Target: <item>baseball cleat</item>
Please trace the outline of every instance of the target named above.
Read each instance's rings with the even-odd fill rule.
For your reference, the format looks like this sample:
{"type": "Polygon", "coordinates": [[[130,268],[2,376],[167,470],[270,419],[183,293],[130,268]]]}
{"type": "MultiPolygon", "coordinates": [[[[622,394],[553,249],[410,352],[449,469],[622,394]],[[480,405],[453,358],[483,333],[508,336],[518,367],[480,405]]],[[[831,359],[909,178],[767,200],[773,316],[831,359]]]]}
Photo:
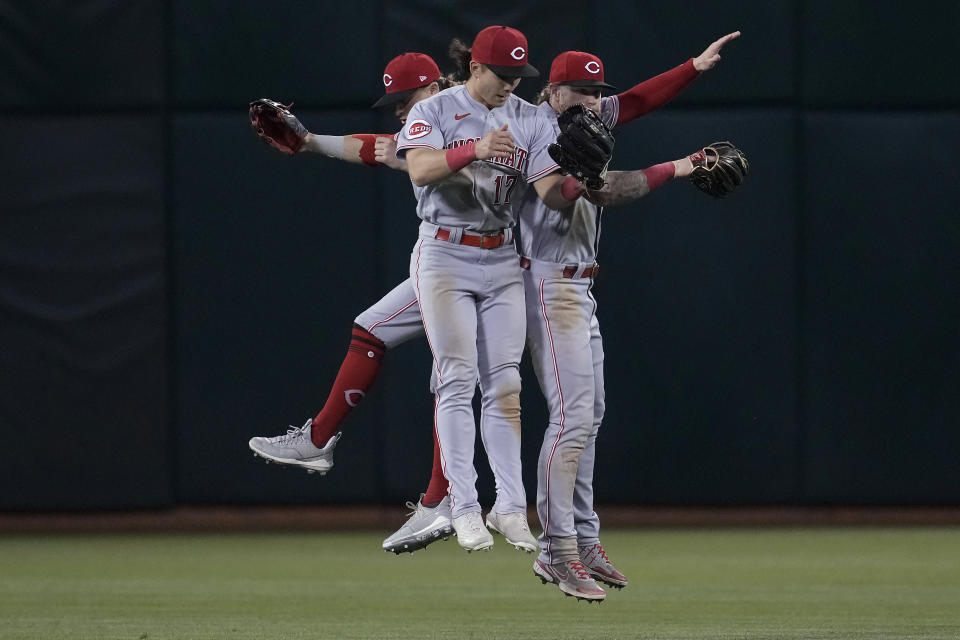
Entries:
{"type": "Polygon", "coordinates": [[[610,561],[601,544],[597,543],[593,545],[579,546],[578,551],[582,563],[591,575],[595,579],[617,589],[621,589],[629,584],[627,577],[615,568],[610,561]]]}
{"type": "Polygon", "coordinates": [[[549,583],[556,584],[563,593],[579,600],[594,601],[602,601],[605,597],[606,593],[595,581],[581,562],[572,560],[550,564],[545,563],[538,558],[534,563],[533,568],[534,574],[545,584],[549,583]]]}
{"type": "Polygon", "coordinates": [[[507,542],[511,544],[518,550],[529,552],[539,551],[539,545],[536,538],[531,533],[527,521],[526,515],[522,513],[501,514],[491,511],[487,516],[486,525],[489,529],[504,536],[507,542]]]}
{"type": "Polygon", "coordinates": [[[435,506],[429,508],[422,505],[423,493],[417,503],[407,502],[406,506],[412,510],[407,521],[394,533],[383,541],[382,548],[387,552],[393,552],[398,555],[403,552],[412,553],[427,546],[433,542],[441,539],[446,540],[452,535],[453,530],[449,496],[445,496],[441,502],[435,506]]]}
{"type": "Polygon", "coordinates": [[[250,439],[249,446],[253,453],[269,462],[300,467],[311,473],[324,475],[334,466],[333,453],[336,445],[342,434],[339,432],[329,439],[323,448],[316,447],[311,440],[311,428],[312,420],[308,419],[301,428],[290,426],[285,434],[274,437],[255,437],[250,439]]]}
{"type": "Polygon", "coordinates": [[[469,512],[453,519],[453,526],[459,545],[469,552],[476,550],[487,550],[492,547],[494,542],[492,534],[488,531],[484,525],[480,512],[469,512]]]}

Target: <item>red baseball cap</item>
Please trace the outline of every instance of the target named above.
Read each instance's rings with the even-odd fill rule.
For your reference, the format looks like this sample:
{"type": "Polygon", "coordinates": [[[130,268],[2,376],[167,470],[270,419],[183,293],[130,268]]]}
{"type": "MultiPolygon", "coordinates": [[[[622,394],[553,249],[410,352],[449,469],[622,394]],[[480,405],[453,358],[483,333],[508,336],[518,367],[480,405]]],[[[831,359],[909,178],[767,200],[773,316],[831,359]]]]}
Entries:
{"type": "Polygon", "coordinates": [[[472,60],[483,64],[490,68],[493,72],[501,76],[512,77],[534,77],[539,75],[538,71],[528,63],[528,47],[527,40],[523,33],[513,28],[502,26],[490,26],[479,32],[474,40],[471,50],[472,60]]]}
{"type": "Polygon", "coordinates": [[[441,77],[440,71],[434,60],[428,55],[414,52],[408,52],[396,57],[387,64],[382,79],[386,93],[372,107],[378,107],[390,105],[404,100],[414,90],[428,85],[441,77]]]}
{"type": "Polygon", "coordinates": [[[552,63],[549,82],[577,87],[592,87],[616,89],[604,81],[604,69],[603,64],[599,57],[589,53],[578,51],[567,51],[558,55],[552,63]]]}

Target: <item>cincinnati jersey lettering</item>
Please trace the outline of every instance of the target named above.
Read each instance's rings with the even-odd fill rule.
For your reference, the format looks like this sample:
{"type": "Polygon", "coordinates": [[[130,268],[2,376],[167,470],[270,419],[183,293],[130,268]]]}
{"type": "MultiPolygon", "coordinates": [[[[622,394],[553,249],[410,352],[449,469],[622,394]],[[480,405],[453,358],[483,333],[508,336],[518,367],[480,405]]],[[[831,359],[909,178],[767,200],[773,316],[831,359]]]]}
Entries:
{"type": "MultiPolygon", "coordinates": [[[[503,165],[518,170],[516,171],[525,172],[525,162],[529,154],[528,150],[518,146],[516,146],[513,156],[505,158],[499,157],[486,160],[486,162],[503,165]]],[[[466,144],[479,142],[480,138],[468,138],[451,141],[443,147],[449,149],[457,148],[466,144]]]]}

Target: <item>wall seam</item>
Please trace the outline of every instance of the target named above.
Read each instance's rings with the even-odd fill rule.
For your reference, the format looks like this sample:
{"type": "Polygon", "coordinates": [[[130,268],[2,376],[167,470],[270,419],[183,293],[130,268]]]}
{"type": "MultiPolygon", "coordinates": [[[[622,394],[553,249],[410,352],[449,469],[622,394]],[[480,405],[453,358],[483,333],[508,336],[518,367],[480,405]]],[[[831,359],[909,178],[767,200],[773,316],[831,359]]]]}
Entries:
{"type": "Polygon", "coordinates": [[[795,376],[795,422],[796,438],[795,442],[796,470],[794,497],[796,502],[805,503],[809,501],[807,477],[808,471],[807,459],[808,455],[808,391],[806,382],[807,362],[806,326],[807,319],[806,205],[805,139],[806,103],[804,95],[804,48],[803,43],[805,11],[805,0],[797,0],[795,11],[794,44],[795,144],[794,164],[795,187],[795,232],[794,241],[795,295],[796,307],[795,311],[796,351],[795,376]]]}

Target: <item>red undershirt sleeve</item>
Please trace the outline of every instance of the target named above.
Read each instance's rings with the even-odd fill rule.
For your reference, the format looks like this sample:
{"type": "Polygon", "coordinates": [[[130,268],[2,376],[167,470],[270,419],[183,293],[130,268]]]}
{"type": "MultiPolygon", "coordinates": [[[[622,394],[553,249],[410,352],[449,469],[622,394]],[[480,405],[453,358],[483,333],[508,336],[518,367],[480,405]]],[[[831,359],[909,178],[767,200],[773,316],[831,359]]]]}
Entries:
{"type": "Polygon", "coordinates": [[[675,97],[693,81],[700,74],[693,66],[692,58],[685,63],[641,83],[624,92],[616,95],[619,101],[619,113],[617,124],[622,124],[659,108],[675,97]]]}

